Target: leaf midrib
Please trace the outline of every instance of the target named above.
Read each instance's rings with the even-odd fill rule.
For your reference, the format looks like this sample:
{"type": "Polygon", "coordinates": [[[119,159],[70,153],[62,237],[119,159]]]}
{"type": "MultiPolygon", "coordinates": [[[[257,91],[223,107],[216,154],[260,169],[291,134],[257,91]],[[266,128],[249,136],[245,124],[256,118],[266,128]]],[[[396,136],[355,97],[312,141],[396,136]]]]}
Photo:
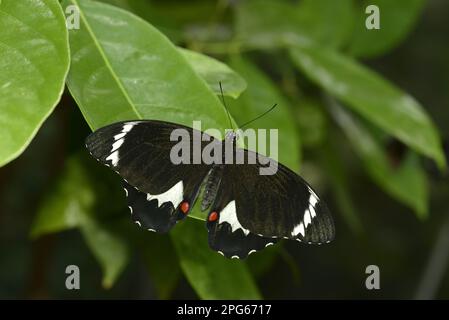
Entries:
{"type": "Polygon", "coordinates": [[[119,88],[122,92],[125,98],[138,118],[142,120],[142,115],[138,111],[135,106],[122,83],[119,78],[115,73],[111,64],[103,48],[97,39],[83,11],[80,7],[77,0],[71,0],[71,2],[75,4],[80,10],[80,16],[82,20],[85,25],[89,35],[94,43],[100,54],[100,55],[104,61],[107,68],[110,72],[113,78],[116,82],[119,88]]]}

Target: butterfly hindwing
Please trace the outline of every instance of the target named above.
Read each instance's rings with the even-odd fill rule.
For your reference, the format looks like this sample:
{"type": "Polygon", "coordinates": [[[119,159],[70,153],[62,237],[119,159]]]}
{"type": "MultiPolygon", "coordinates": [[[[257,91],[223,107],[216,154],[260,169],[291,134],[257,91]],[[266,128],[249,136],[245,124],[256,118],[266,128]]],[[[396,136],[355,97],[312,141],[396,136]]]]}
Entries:
{"type": "Polygon", "coordinates": [[[208,240],[210,248],[218,252],[228,258],[234,258],[243,259],[253,253],[261,250],[277,242],[279,240],[272,238],[268,238],[262,237],[250,232],[246,232],[241,229],[233,230],[231,225],[228,223],[207,222],[208,234],[208,240]]]}
{"type": "Polygon", "coordinates": [[[127,199],[127,204],[131,214],[132,220],[141,227],[147,230],[162,233],[168,232],[175,224],[179,220],[183,219],[185,216],[180,210],[175,208],[171,202],[167,202],[160,204],[157,199],[148,198],[147,194],[139,191],[134,187],[123,181],[123,186],[127,199]]]}

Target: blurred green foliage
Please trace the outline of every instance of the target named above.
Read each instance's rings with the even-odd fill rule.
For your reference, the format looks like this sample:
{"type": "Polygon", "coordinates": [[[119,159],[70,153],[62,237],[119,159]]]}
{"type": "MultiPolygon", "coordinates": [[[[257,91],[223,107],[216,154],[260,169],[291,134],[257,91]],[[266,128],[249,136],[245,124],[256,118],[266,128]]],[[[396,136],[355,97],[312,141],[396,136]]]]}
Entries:
{"type": "MultiPolygon", "coordinates": [[[[351,290],[314,292],[313,278],[324,288],[347,288],[339,274],[360,275],[345,277],[361,288],[366,264],[391,262],[384,275],[387,281],[408,273],[405,254],[423,247],[414,234],[401,236],[403,231],[428,229],[435,234],[442,217],[437,214],[433,226],[423,226],[431,208],[440,208],[439,203],[430,203],[432,190],[438,200],[448,195],[447,185],[428,182],[429,173],[447,168],[440,131],[432,120],[428,108],[391,81],[357,58],[379,59],[400,45],[413,30],[426,6],[426,1],[286,0],[207,1],[83,0],[2,0],[0,4],[0,43],[8,44],[0,47],[0,164],[5,165],[23,152],[59,101],[58,107],[22,158],[0,170],[3,207],[33,212],[27,216],[0,217],[15,226],[26,219],[24,230],[12,229],[1,238],[0,259],[31,260],[31,278],[27,293],[18,294],[14,288],[27,286],[18,280],[26,271],[1,263],[0,272],[12,274],[0,277],[0,296],[47,296],[42,286],[58,297],[80,297],[63,291],[63,264],[76,260],[83,270],[92,268],[90,257],[101,265],[103,287],[120,296],[168,298],[197,296],[205,299],[280,297],[360,297],[351,290]],[[156,235],[141,231],[131,224],[117,177],[88,157],[82,144],[89,131],[115,121],[131,119],[159,119],[188,125],[199,119],[206,128],[225,129],[228,125],[227,115],[217,95],[221,80],[234,123],[244,123],[277,102],[277,110],[253,124],[253,128],[279,128],[279,160],[308,179],[328,200],[337,221],[337,243],[321,248],[299,248],[297,244],[279,244],[243,261],[229,261],[208,248],[203,214],[195,207],[192,218],[179,225],[168,235],[156,235]],[[368,4],[377,4],[381,12],[381,30],[365,29],[365,9],[368,4]],[[67,32],[63,13],[70,4],[80,9],[80,29],[67,32]],[[17,242],[16,251],[8,250],[6,242],[17,234],[31,235],[34,248],[28,249],[29,240],[17,242]],[[26,196],[34,193],[36,201],[24,203],[8,189],[26,196]],[[46,255],[47,250],[61,253],[55,262],[46,255]],[[341,258],[353,250],[362,254],[346,259],[341,258]],[[90,252],[85,249],[77,237],[80,233],[90,252]],[[61,100],[61,91],[65,82],[68,89],[61,100]],[[63,249],[58,251],[53,242],[63,243],[63,249]],[[411,210],[421,219],[402,213],[411,210]],[[9,182],[8,170],[15,180],[17,185],[9,182]],[[378,250],[375,257],[368,255],[374,247],[378,250]],[[59,276],[44,275],[55,269],[59,276]],[[307,290],[297,295],[298,287],[307,290]]],[[[104,296],[97,273],[89,271],[84,297],[104,296]]],[[[413,288],[406,284],[395,290],[390,283],[386,295],[402,297],[413,288]]]]}

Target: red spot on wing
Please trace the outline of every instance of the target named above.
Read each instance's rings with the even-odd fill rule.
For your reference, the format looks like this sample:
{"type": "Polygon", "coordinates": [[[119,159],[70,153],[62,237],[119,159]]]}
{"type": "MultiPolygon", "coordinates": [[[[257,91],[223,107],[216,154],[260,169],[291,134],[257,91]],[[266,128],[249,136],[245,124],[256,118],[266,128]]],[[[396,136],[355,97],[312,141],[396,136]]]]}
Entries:
{"type": "Polygon", "coordinates": [[[212,211],[214,212],[211,212],[208,218],[209,223],[210,222],[213,222],[217,220],[218,218],[218,213],[216,211],[212,211]]]}
{"type": "Polygon", "coordinates": [[[183,201],[180,206],[180,209],[182,213],[187,214],[190,208],[190,206],[188,202],[187,201],[183,201]]]}

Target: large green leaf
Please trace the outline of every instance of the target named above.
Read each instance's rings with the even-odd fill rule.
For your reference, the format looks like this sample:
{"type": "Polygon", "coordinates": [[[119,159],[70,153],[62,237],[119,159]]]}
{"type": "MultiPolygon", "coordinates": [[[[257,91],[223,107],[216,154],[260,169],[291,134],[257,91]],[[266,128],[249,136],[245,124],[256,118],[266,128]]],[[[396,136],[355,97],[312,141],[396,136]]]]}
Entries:
{"type": "MultiPolygon", "coordinates": [[[[187,61],[182,53],[163,35],[146,22],[127,12],[109,5],[89,1],[65,0],[64,4],[74,4],[79,5],[82,21],[80,30],[70,30],[70,42],[72,54],[72,64],[68,79],[68,86],[83,114],[93,130],[107,124],[122,120],[139,119],[156,119],[179,123],[191,126],[194,120],[201,120],[203,129],[212,128],[223,130],[229,126],[226,112],[215,94],[187,61]]],[[[204,215],[195,208],[189,216],[204,219],[204,215]]]]}
{"type": "Polygon", "coordinates": [[[67,33],[64,15],[57,0],[3,0],[0,5],[0,137],[0,167],[19,156],[29,144],[44,121],[49,116],[60,99],[69,65],[69,53],[67,33]]]}
{"type": "Polygon", "coordinates": [[[214,59],[196,52],[180,48],[178,48],[191,65],[197,74],[201,76],[208,84],[216,94],[221,94],[219,83],[220,81],[222,84],[223,94],[231,97],[236,98],[245,90],[247,85],[244,79],[225,64],[214,59]]]}
{"type": "Polygon", "coordinates": [[[201,120],[204,128],[215,128],[224,130],[228,122],[225,110],[218,99],[188,63],[184,57],[168,39],[149,24],[126,11],[107,5],[86,0],[65,0],[63,4],[73,4],[79,6],[81,15],[81,29],[70,31],[70,42],[72,53],[72,64],[68,79],[68,86],[88,123],[94,129],[120,120],[144,118],[171,121],[191,126],[193,120],[201,120]]]}
{"type": "MultiPolygon", "coordinates": [[[[181,53],[168,39],[146,22],[126,12],[108,5],[87,1],[65,0],[66,4],[75,4],[79,6],[82,20],[81,28],[70,32],[72,55],[72,66],[68,79],[68,84],[71,92],[90,125],[94,129],[115,121],[138,118],[158,119],[185,124],[191,126],[193,120],[202,120],[204,128],[226,129],[228,121],[225,110],[214,93],[193,69],[181,53]]],[[[178,231],[171,234],[176,244],[182,243],[188,247],[177,251],[181,261],[190,261],[182,264],[183,269],[194,287],[198,290],[195,278],[201,276],[208,284],[216,281],[215,273],[203,273],[204,269],[221,271],[220,265],[216,265],[215,259],[222,258],[207,247],[207,240],[197,238],[205,237],[206,231],[203,227],[202,232],[178,231]],[[201,264],[191,262],[201,261],[201,264]]],[[[232,273],[226,273],[237,281],[227,284],[228,288],[223,296],[218,289],[210,288],[208,294],[215,297],[238,295],[241,280],[250,285],[244,296],[257,298],[256,290],[251,278],[243,264],[233,261],[232,273]]],[[[181,224],[188,226],[199,222],[188,220],[181,224]]],[[[194,210],[189,216],[204,217],[194,210]]],[[[178,225],[175,230],[185,230],[178,225]]]]}
{"type": "MultiPolygon", "coordinates": [[[[254,129],[278,129],[278,160],[293,170],[298,171],[300,162],[301,148],[299,134],[296,130],[291,108],[288,102],[278,90],[268,77],[249,61],[240,57],[234,57],[230,63],[231,67],[244,77],[249,85],[247,90],[238,100],[229,102],[231,112],[239,123],[244,123],[260,115],[276,102],[278,107],[263,117],[250,124],[250,127],[254,129]]],[[[269,151],[270,146],[268,142],[267,151],[269,151]]],[[[261,152],[267,155],[268,152],[261,152]]],[[[269,137],[267,132],[267,142],[269,137]]]]}
{"type": "Polygon", "coordinates": [[[335,102],[331,104],[331,111],[347,137],[355,151],[361,159],[370,177],[384,190],[399,201],[412,208],[419,217],[426,217],[428,213],[428,195],[429,191],[426,176],[415,153],[408,153],[405,158],[399,166],[393,166],[387,157],[381,143],[358,121],[335,102]]]}
{"type": "Polygon", "coordinates": [[[300,70],[304,72],[309,78],[365,118],[408,145],[415,150],[434,159],[441,168],[445,168],[445,159],[442,151],[440,137],[434,124],[419,103],[411,96],[403,92],[374,72],[364,67],[351,59],[332,51],[310,45],[303,45],[290,49],[291,57],[300,70]]]}
{"type": "Polygon", "coordinates": [[[179,223],[172,232],[175,236],[173,238],[175,246],[179,255],[182,268],[191,285],[202,299],[261,299],[260,294],[245,264],[241,261],[228,259],[209,249],[207,235],[203,222],[191,220],[183,223],[179,223]]]}
{"type": "Polygon", "coordinates": [[[349,53],[355,56],[362,57],[372,57],[380,55],[390,50],[401,42],[413,28],[417,22],[426,2],[425,0],[363,0],[359,6],[359,14],[356,20],[354,27],[353,39],[348,48],[349,53]],[[368,30],[365,25],[365,21],[369,15],[364,12],[368,5],[374,5],[378,6],[380,14],[380,29],[368,30]]]}

